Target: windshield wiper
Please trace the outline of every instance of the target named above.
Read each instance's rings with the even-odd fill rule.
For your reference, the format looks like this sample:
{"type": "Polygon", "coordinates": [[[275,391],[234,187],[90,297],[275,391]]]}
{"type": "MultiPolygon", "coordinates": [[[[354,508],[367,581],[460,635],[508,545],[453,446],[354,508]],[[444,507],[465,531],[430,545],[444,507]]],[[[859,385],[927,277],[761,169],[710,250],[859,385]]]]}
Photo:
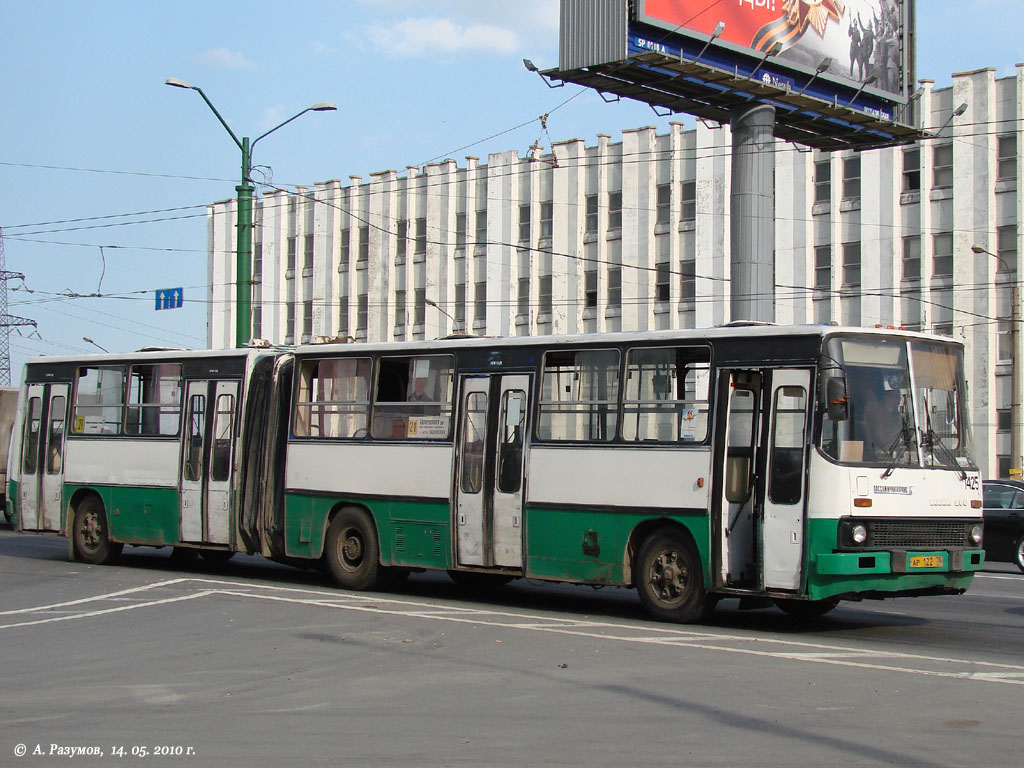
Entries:
{"type": "Polygon", "coordinates": [[[888,478],[892,473],[906,452],[909,450],[912,440],[911,431],[905,413],[902,417],[902,427],[890,446],[887,453],[893,457],[881,476],[882,479],[888,478]]]}
{"type": "Polygon", "coordinates": [[[959,464],[958,459],[954,452],[945,444],[940,436],[932,429],[929,419],[926,431],[923,432],[921,444],[925,448],[930,449],[933,459],[936,454],[936,444],[940,450],[938,451],[943,454],[949,463],[943,462],[943,466],[948,466],[957,470],[959,478],[962,482],[966,477],[966,471],[959,464]]]}

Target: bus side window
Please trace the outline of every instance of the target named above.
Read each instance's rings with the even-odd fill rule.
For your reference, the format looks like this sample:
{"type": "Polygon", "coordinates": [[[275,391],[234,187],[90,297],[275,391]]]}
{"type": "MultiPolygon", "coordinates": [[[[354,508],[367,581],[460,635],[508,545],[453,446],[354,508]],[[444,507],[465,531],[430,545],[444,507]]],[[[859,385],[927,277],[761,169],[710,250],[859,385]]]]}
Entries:
{"type": "Polygon", "coordinates": [[[29,475],[35,474],[38,460],[39,436],[41,424],[41,401],[39,397],[34,397],[29,400],[28,411],[28,417],[25,422],[25,433],[23,453],[23,473],[29,475]]]}
{"type": "Polygon", "coordinates": [[[187,438],[185,448],[186,453],[185,474],[185,479],[189,481],[199,481],[202,476],[202,458],[205,417],[205,406],[206,396],[199,394],[191,396],[189,403],[189,420],[187,438]]]}
{"type": "Polygon", "coordinates": [[[46,470],[48,474],[60,474],[62,466],[62,457],[66,412],[66,399],[62,396],[51,398],[50,405],[50,413],[47,448],[47,465],[46,470]]]}
{"type": "Polygon", "coordinates": [[[213,438],[210,479],[214,481],[224,481],[228,480],[230,473],[231,441],[234,411],[234,395],[224,394],[217,397],[213,431],[213,438]]]}

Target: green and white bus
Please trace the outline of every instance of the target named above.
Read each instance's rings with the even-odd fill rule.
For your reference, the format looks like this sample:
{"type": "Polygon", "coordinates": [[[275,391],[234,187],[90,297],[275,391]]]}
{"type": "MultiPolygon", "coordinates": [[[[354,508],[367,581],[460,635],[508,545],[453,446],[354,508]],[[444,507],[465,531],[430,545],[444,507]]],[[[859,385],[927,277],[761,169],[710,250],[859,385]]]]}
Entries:
{"type": "Polygon", "coordinates": [[[321,563],[345,589],[385,588],[415,570],[446,570],[457,581],[495,584],[516,578],[635,587],[651,616],[670,621],[700,621],[723,597],[774,602],[789,613],[817,616],[843,600],[963,593],[983,563],[980,475],[972,457],[961,344],[947,338],[879,329],[761,326],[512,339],[464,338],[405,343],[307,345],[279,350],[33,359],[26,366],[11,461],[10,498],[17,500],[19,530],[66,534],[78,558],[105,562],[123,543],[197,549],[208,555],[244,551],[295,564],[321,563]]]}

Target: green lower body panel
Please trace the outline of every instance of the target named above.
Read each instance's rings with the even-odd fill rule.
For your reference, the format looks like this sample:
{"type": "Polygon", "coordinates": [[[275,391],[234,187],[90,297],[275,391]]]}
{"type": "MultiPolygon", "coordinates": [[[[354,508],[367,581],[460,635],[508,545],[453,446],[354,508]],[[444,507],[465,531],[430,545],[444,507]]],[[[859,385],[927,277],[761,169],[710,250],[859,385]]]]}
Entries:
{"type": "Polygon", "coordinates": [[[68,510],[70,502],[78,491],[86,488],[98,494],[102,499],[112,540],[129,544],[162,546],[177,544],[179,537],[180,501],[178,489],[174,487],[82,486],[65,484],[63,509],[68,510]]]}
{"type": "Polygon", "coordinates": [[[322,555],[326,533],[332,511],[350,505],[365,508],[376,522],[382,559],[385,564],[414,567],[447,569],[451,560],[449,506],[446,502],[373,499],[346,499],[297,493],[285,493],[285,529],[286,551],[290,557],[317,559],[322,555]]]}
{"type": "Polygon", "coordinates": [[[5,502],[6,504],[5,510],[15,528],[17,528],[18,516],[18,501],[20,497],[18,481],[10,480],[7,484],[6,493],[7,493],[5,502]]]}
{"type": "Polygon", "coordinates": [[[837,596],[870,593],[874,596],[893,596],[946,592],[954,593],[966,590],[972,582],[974,573],[982,568],[985,557],[982,549],[924,550],[894,550],[836,551],[838,522],[834,520],[810,520],[809,525],[809,566],[807,570],[807,596],[813,600],[837,596]]]}
{"type": "MultiPolygon", "coordinates": [[[[631,574],[626,573],[626,555],[632,534],[641,525],[649,526],[671,521],[686,527],[696,544],[702,562],[707,564],[709,556],[709,517],[702,513],[654,516],[649,512],[613,512],[531,507],[526,512],[526,576],[531,578],[584,583],[619,585],[631,582],[631,574]]],[[[705,584],[710,576],[705,566],[705,584]]]]}

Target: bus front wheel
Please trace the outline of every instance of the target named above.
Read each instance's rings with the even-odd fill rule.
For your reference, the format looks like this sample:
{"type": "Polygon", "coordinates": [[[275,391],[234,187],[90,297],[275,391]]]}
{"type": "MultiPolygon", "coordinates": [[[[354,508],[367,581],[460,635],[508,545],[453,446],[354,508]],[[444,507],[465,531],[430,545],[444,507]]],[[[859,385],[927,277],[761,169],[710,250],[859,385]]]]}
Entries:
{"type": "Polygon", "coordinates": [[[89,564],[105,564],[117,558],[124,545],[110,541],[105,513],[102,503],[94,496],[88,496],[79,503],[75,512],[73,532],[74,549],[78,559],[89,564]]]}
{"type": "Polygon", "coordinates": [[[659,620],[681,623],[695,622],[703,619],[710,607],[705,591],[700,560],[692,545],[682,533],[672,530],[660,530],[646,539],[639,552],[634,579],[641,602],[648,613],[659,620]]]}
{"type": "Polygon", "coordinates": [[[378,537],[372,520],[366,512],[354,507],[345,507],[334,517],[328,529],[325,544],[325,560],[331,575],[339,586],[353,590],[370,590],[380,585],[382,573],[378,537]]]}

